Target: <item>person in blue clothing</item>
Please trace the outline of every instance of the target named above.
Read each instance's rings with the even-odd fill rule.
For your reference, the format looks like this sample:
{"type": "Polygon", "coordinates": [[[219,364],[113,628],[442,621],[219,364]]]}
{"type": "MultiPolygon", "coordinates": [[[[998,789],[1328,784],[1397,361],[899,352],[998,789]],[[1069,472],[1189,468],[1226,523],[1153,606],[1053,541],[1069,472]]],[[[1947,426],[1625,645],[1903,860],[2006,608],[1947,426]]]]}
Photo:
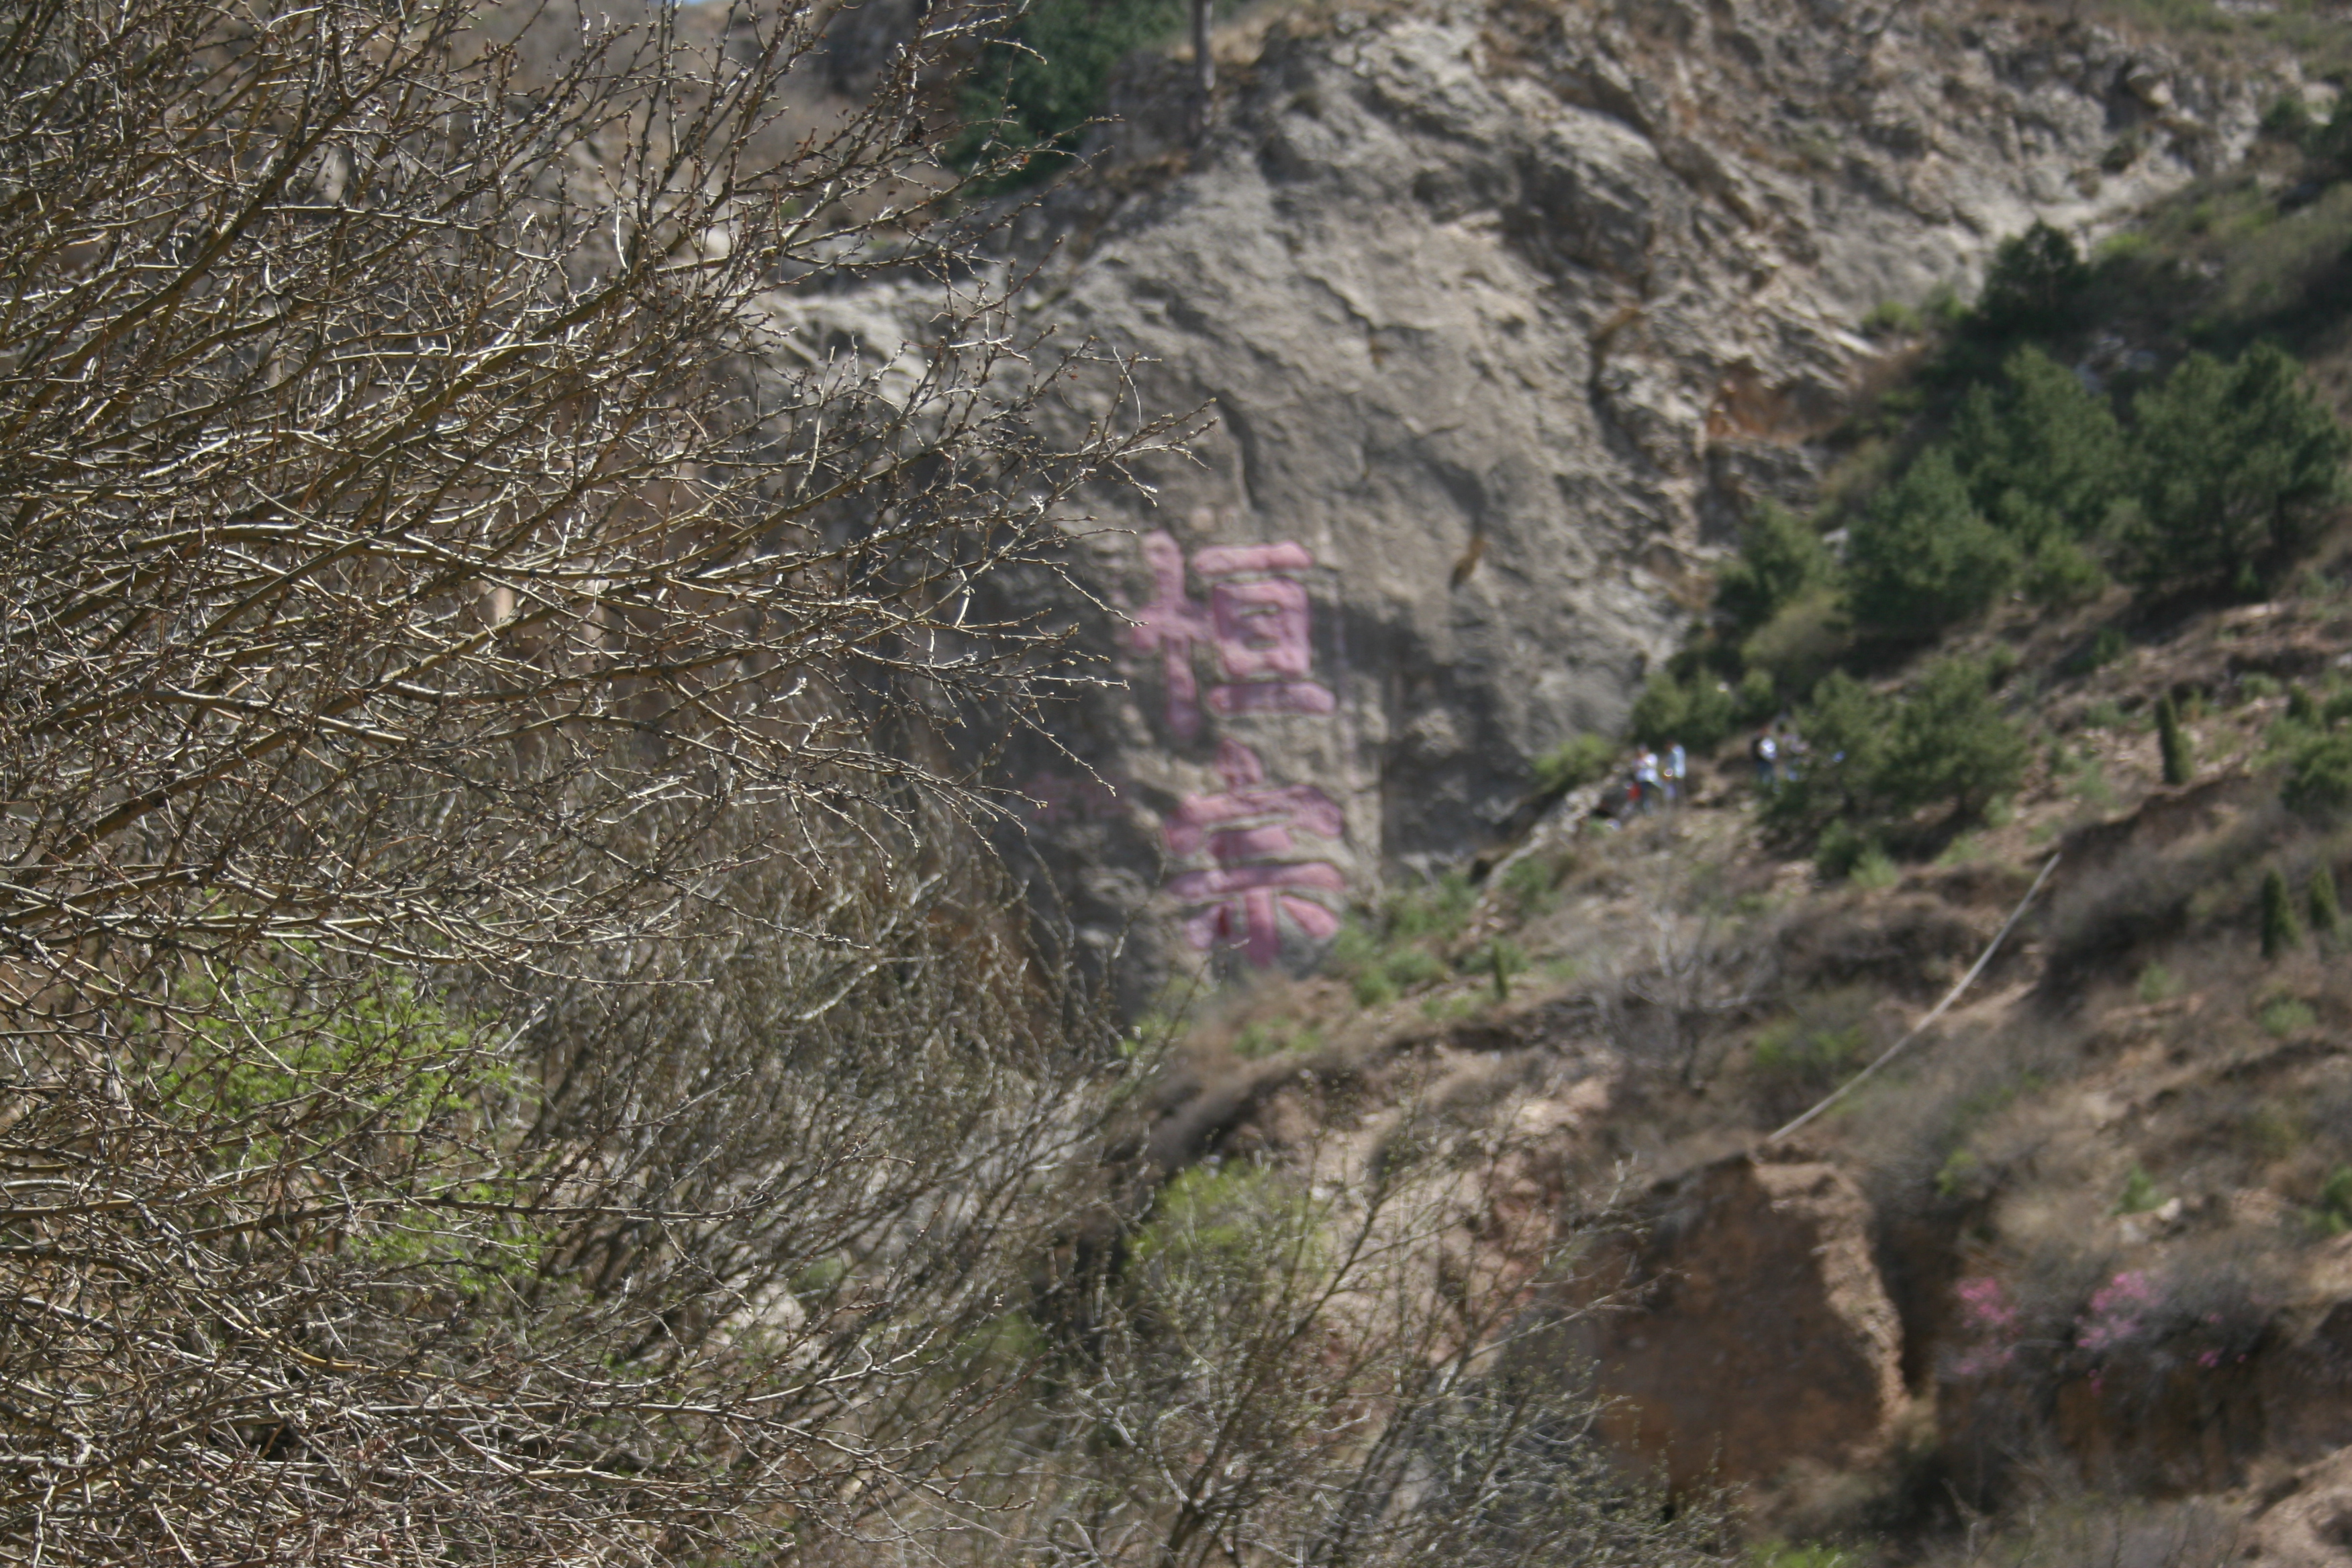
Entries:
{"type": "Polygon", "coordinates": [[[1773,731],[1769,726],[1760,730],[1751,745],[1751,755],[1754,761],[1758,785],[1764,792],[1770,793],[1777,788],[1779,746],[1773,731]]]}
{"type": "Polygon", "coordinates": [[[1662,772],[1665,800],[1670,806],[1677,804],[1683,793],[1683,784],[1687,773],[1687,760],[1684,746],[1677,741],[1670,743],[1663,760],[1662,772]]]}

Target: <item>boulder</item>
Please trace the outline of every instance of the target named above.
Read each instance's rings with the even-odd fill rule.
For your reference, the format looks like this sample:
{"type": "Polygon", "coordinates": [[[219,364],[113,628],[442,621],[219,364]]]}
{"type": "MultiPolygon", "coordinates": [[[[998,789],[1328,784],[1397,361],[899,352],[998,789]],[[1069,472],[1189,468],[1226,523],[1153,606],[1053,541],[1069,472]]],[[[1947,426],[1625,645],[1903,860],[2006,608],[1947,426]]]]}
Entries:
{"type": "Polygon", "coordinates": [[[2251,1521],[2252,1538],[2242,1558],[2248,1568],[2339,1568],[2352,1561],[2352,1447],[2347,1447],[2300,1470],[2281,1486],[2271,1489],[2251,1521]]]}

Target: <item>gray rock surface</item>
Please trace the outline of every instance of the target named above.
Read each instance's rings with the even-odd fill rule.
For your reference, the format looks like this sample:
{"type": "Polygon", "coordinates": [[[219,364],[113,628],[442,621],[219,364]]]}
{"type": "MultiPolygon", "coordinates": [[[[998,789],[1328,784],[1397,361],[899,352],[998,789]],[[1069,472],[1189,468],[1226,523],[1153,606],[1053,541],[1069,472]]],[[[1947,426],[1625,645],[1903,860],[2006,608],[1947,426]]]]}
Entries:
{"type": "Polygon", "coordinates": [[[1706,567],[1760,495],[1804,500],[1822,460],[1813,446],[1897,348],[1859,331],[1872,307],[1972,285],[1996,242],[2041,217],[2092,241],[2138,205],[2242,153],[2272,84],[2206,78],[2116,33],[2005,12],[1817,0],[1496,1],[1265,17],[1230,32],[1214,132],[1197,151],[1185,144],[1180,61],[1139,62],[1090,178],[1070,184],[1026,220],[1029,240],[1056,242],[1039,316],[1147,356],[1146,397],[1215,416],[1198,460],[1149,473],[1157,502],[1109,497],[1087,569],[1138,626],[1093,629],[1130,684],[1072,712],[1064,739],[1101,782],[1039,750],[1022,759],[1049,857],[1065,867],[1081,920],[1107,931],[1143,894],[1165,958],[1220,952],[1238,969],[1311,952],[1346,896],[1487,844],[1529,785],[1532,758],[1580,730],[1611,730],[1705,601],[1706,567]]]}

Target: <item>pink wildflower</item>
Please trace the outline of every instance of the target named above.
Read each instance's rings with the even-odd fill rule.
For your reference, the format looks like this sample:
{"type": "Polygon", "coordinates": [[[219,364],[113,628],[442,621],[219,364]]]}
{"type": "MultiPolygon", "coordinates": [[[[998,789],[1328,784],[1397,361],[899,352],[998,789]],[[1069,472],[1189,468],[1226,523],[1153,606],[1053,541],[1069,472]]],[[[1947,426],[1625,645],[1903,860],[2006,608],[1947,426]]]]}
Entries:
{"type": "Polygon", "coordinates": [[[1979,1378],[2009,1366],[2015,1355],[2020,1313],[2009,1300],[2000,1281],[1990,1276],[1960,1280],[1956,1289],[1967,1331],[1975,1344],[1952,1366],[1957,1376],[1979,1378]]]}
{"type": "Polygon", "coordinates": [[[2118,1273],[2093,1297],[2077,1339],[2078,1348],[2096,1352],[2107,1350],[2138,1337],[2147,1327],[2146,1313],[2158,1303],[2157,1289],[2145,1272],[2133,1270],[2118,1273]]]}
{"type": "Polygon", "coordinates": [[[2007,1299],[2003,1287],[1998,1279],[1990,1277],[1979,1277],[1960,1281],[1957,1288],[1957,1292],[1970,1327],[1979,1331],[2008,1331],[2015,1330],[2019,1315],[2017,1310],[2007,1299]]]}

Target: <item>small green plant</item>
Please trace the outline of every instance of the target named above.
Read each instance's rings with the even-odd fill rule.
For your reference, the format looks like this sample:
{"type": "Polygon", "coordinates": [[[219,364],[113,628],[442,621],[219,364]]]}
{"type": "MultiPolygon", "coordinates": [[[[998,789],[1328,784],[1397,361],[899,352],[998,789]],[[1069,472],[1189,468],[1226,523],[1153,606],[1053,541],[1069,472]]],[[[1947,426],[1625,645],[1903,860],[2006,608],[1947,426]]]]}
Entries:
{"type": "Polygon", "coordinates": [[[2170,1000],[2180,993],[2179,984],[2170,971],[2161,963],[2151,962],[2143,969],[2137,984],[2137,994],[2143,1004],[2155,1005],[2170,1000]]]}
{"type": "Polygon", "coordinates": [[[2352,731],[2305,731],[2290,742],[2280,797],[2289,808],[2308,816],[2325,817],[2352,806],[2352,731]]]}
{"type": "Polygon", "coordinates": [[[2067,664],[2068,672],[2075,674],[2087,674],[2115,662],[2129,651],[2129,640],[2117,627],[2103,626],[2067,664]]]}
{"type": "Polygon", "coordinates": [[[1739,554],[1723,566],[1718,577],[1715,604],[1742,633],[1759,627],[1811,587],[1828,581],[1835,574],[1835,561],[1814,523],[1769,501],[1762,503],[1743,530],[1739,554]]]}
{"type": "Polygon", "coordinates": [[[1797,1543],[1775,1538],[1756,1543],[1749,1548],[1749,1559],[1756,1568],[1860,1568],[1864,1560],[1859,1554],[1825,1542],[1797,1543]]]}
{"type": "Polygon", "coordinates": [[[1444,978],[1446,969],[1444,962],[1427,949],[1417,946],[1404,946],[1391,952],[1382,962],[1381,973],[1399,989],[1410,989],[1444,978]]]}
{"type": "Polygon", "coordinates": [[[1480,946],[1463,965],[1467,972],[1485,975],[1490,980],[1496,1002],[1508,1002],[1511,979],[1527,969],[1528,961],[1523,949],[1507,938],[1496,937],[1480,946]]]}
{"type": "Polygon", "coordinates": [[[1449,991],[1433,994],[1423,999],[1421,1009],[1424,1016],[1433,1022],[1445,1023],[1458,1021],[1475,1015],[1479,1009],[1479,1003],[1474,995],[1459,992],[1449,991]]]}
{"type": "Polygon", "coordinates": [[[2337,1165],[2321,1184],[2315,1206],[2315,1218],[2324,1233],[2330,1236],[2340,1235],[2352,1228],[2352,1166],[2337,1165]]]}
{"type": "Polygon", "coordinates": [[[1499,878],[1502,890],[1522,915],[1539,914],[1549,907],[1570,865],[1570,861],[1539,853],[1523,856],[1510,864],[1499,878]]]}
{"type": "Polygon", "coordinates": [[[2260,671],[2242,676],[2236,684],[2237,695],[2242,701],[2249,702],[2263,700],[2278,696],[2282,689],[2282,684],[2275,679],[2260,671]]]}
{"type": "Polygon", "coordinates": [[[2070,793],[2084,806],[2094,811],[2103,812],[2113,809],[2117,803],[2117,797],[2105,773],[2103,761],[2086,749],[2071,760],[2068,770],[2070,793]]]}
{"type": "Polygon", "coordinates": [[[2129,727],[2130,720],[2117,702],[2111,699],[2103,699],[2091,704],[2084,710],[2081,721],[2084,728],[2108,731],[2125,730],[2129,727]]]}
{"type": "Polygon", "coordinates": [[[1859,1022],[1843,1026],[1823,1026],[1792,1016],[1767,1026],[1758,1037],[1750,1057],[1751,1066],[1759,1075],[1787,1080],[1807,1088],[1827,1087],[1860,1063],[1868,1045],[1867,1025],[1859,1022]]]}
{"type": "Polygon", "coordinates": [[[1259,1166],[1240,1160],[1192,1166],[1181,1173],[1160,1189],[1150,1217],[1135,1234],[1129,1254],[1136,1268],[1153,1272],[1237,1277],[1264,1265],[1268,1237],[1297,1232],[1309,1208],[1289,1184],[1259,1166]]]}
{"type": "Polygon", "coordinates": [[[1710,752],[1728,736],[1735,722],[1737,700],[1733,693],[1710,671],[1700,668],[1679,679],[1670,668],[1653,674],[1629,715],[1629,735],[1641,743],[1662,747],[1679,742],[1694,752],[1710,752]]]}
{"type": "Polygon", "coordinates": [[[2065,607],[2087,604],[2105,592],[2112,581],[2095,555],[2076,541],[2054,536],[2035,543],[2025,560],[2021,582],[2027,595],[2037,604],[2065,607]]]}
{"type": "Polygon", "coordinates": [[[1369,1009],[1385,1006],[1396,1001],[1400,994],[1394,983],[1381,971],[1373,968],[1357,974],[1352,981],[1352,993],[1358,1006],[1369,1009]]]}
{"type": "Polygon", "coordinates": [[[1321,1044],[1320,1029],[1310,1021],[1279,1018],[1268,1021],[1246,1023],[1237,1033],[1231,1047],[1234,1054],[1245,1060],[1255,1060],[1294,1050],[1302,1051],[1313,1050],[1321,1044]]]}
{"type": "Polygon", "coordinates": [[[2128,1172],[2113,1212],[2126,1215],[2148,1212],[2161,1206],[2165,1200],[2155,1181],[2143,1166],[2136,1163],[2128,1172]]]}
{"type": "Polygon", "coordinates": [[[1849,879],[1865,857],[1877,851],[1875,842],[1842,818],[1831,823],[1824,828],[1816,845],[1814,858],[1816,870],[1825,881],[1835,882],[1849,879]]]}
{"type": "Polygon", "coordinates": [[[2157,717],[2163,781],[2169,785],[2184,785],[2189,782],[2193,773],[2193,761],[2189,740],[2183,729],[2173,700],[2168,693],[2158,700],[2157,717]]]}
{"type": "Polygon", "coordinates": [[[1410,942],[1429,936],[1443,943],[1456,934],[1476,900],[1476,892],[1462,872],[1448,872],[1430,883],[1398,893],[1388,902],[1386,930],[1392,940],[1410,942]]]}
{"type": "Polygon", "coordinates": [[[1850,879],[1854,885],[1869,890],[1882,890],[1895,885],[1901,878],[1900,868],[1883,848],[1872,844],[1867,847],[1853,867],[1850,879]]]}
{"type": "Polygon", "coordinates": [[[1870,336],[1901,338],[1917,336],[1925,328],[1925,320],[1917,309],[1898,301],[1887,300],[1876,305],[1864,316],[1861,324],[1864,331],[1870,336]]]}
{"type": "Polygon", "coordinates": [[[2303,1144],[2308,1135],[2305,1127],[2288,1110],[2265,1103],[2252,1108],[2241,1119],[2238,1129],[2239,1140],[2247,1152],[2263,1160],[2277,1160],[2288,1156],[2303,1144]]]}
{"type": "Polygon", "coordinates": [[[2289,94],[2277,99],[2265,111],[2260,122],[2259,131],[2263,137],[2302,149],[2310,143],[2320,123],[2299,96],[2289,94]]]}
{"type": "Polygon", "coordinates": [[[1934,1179],[1934,1185],[1938,1196],[1948,1203],[1968,1195],[1979,1188],[1983,1171],[1982,1163],[1973,1152],[1964,1146],[1954,1150],[1940,1165],[1934,1179]]]}
{"type": "Polygon", "coordinates": [[[2266,962],[2276,962],[2297,944],[2301,934],[2284,875],[2275,866],[2267,871],[2261,892],[2261,953],[2266,962]]]}
{"type": "Polygon", "coordinates": [[[2263,1002],[2258,1011],[2257,1021],[2267,1033],[2277,1038],[2289,1038],[2309,1030],[2316,1022],[2315,1011],[2305,1001],[2291,995],[2276,995],[2263,1002]]]}
{"type": "Polygon", "coordinates": [[[2341,935],[2342,917],[2332,868],[2323,861],[2314,871],[2308,884],[2306,902],[2312,931],[2325,944],[2334,944],[2341,935]]]}
{"type": "Polygon", "coordinates": [[[1936,858],[1935,865],[1941,868],[1959,867],[1981,861],[1987,857],[1987,847],[1980,835],[1969,832],[1957,835],[1936,858]]]}
{"type": "Polygon", "coordinates": [[[1602,778],[1607,774],[1617,752],[1615,744],[1603,736],[1585,732],[1564,741],[1535,760],[1536,786],[1544,795],[1559,795],[1602,778]]]}
{"type": "Polygon", "coordinates": [[[2308,688],[2295,682],[2288,687],[2284,716],[2288,722],[2315,728],[2323,723],[2319,703],[2308,688]]]}

